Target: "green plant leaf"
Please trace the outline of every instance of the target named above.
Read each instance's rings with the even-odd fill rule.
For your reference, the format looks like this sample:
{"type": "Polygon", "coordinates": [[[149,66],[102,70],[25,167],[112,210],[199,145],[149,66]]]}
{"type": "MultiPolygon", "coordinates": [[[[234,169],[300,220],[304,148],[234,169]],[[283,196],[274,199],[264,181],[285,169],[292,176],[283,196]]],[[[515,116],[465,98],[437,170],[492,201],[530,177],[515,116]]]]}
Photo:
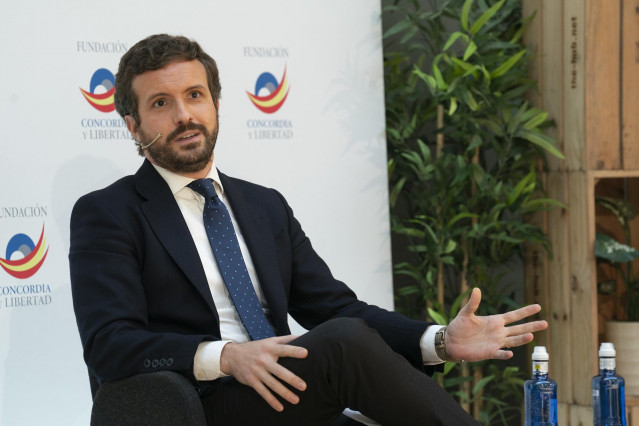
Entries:
{"type": "Polygon", "coordinates": [[[457,32],[452,33],[442,50],[445,51],[449,49],[455,42],[459,37],[463,38],[467,43],[468,41],[468,37],[467,35],[457,31],[457,32]]]}
{"type": "Polygon", "coordinates": [[[453,240],[449,240],[446,246],[442,252],[446,254],[449,254],[455,250],[457,246],[456,242],[453,240]]]}
{"type": "Polygon", "coordinates": [[[389,201],[391,206],[395,206],[397,199],[403,188],[407,180],[407,176],[403,176],[393,187],[392,191],[390,193],[389,197],[389,201]]]}
{"type": "Polygon", "coordinates": [[[487,128],[498,137],[504,137],[504,129],[502,123],[495,117],[491,117],[487,119],[483,119],[479,118],[475,120],[477,123],[487,128]]]}
{"type": "MultiPolygon", "coordinates": [[[[463,383],[472,381],[474,377],[470,377],[460,376],[461,377],[456,377],[444,380],[444,387],[447,388],[459,385],[463,383]]],[[[468,395],[461,391],[459,391],[454,393],[461,396],[465,396],[466,399],[468,399],[468,395]]]]}
{"type": "Polygon", "coordinates": [[[432,76],[427,74],[422,71],[416,66],[415,66],[412,72],[415,75],[420,79],[426,83],[430,90],[432,94],[435,94],[437,89],[437,83],[436,79],[432,76]]]}
{"type": "Polygon", "coordinates": [[[446,90],[448,86],[445,82],[442,74],[438,66],[437,67],[437,63],[433,63],[432,70],[433,68],[433,74],[435,78],[437,85],[437,89],[441,91],[445,91],[446,90]]]}
{"type": "Polygon", "coordinates": [[[417,26],[415,26],[408,28],[408,29],[405,33],[400,41],[400,44],[404,44],[409,41],[418,33],[419,29],[417,26]]]}
{"type": "Polygon", "coordinates": [[[524,49],[519,52],[505,61],[498,67],[490,73],[490,78],[493,79],[505,75],[521,58],[527,51],[527,49],[524,49]]]}
{"type": "Polygon", "coordinates": [[[564,155],[553,145],[554,141],[550,138],[542,133],[528,130],[523,130],[519,132],[518,131],[517,135],[542,148],[554,156],[560,159],[564,159],[564,155]]]}
{"type": "Polygon", "coordinates": [[[506,0],[501,0],[494,5],[480,16],[477,20],[472,26],[470,31],[472,35],[477,34],[489,19],[493,17],[498,10],[502,7],[506,0]]]}
{"type": "Polygon", "coordinates": [[[471,74],[476,77],[478,76],[477,70],[479,69],[479,65],[473,65],[464,61],[460,60],[459,58],[453,57],[452,56],[451,61],[455,66],[456,66],[464,70],[464,75],[463,73],[462,77],[466,77],[466,76],[471,74]]]}
{"type": "Polygon", "coordinates": [[[426,144],[420,139],[419,138],[417,142],[419,147],[422,158],[426,161],[430,161],[431,155],[430,150],[426,144]]]}
{"type": "Polygon", "coordinates": [[[450,104],[449,108],[448,115],[451,116],[454,114],[458,107],[457,100],[455,97],[451,97],[450,100],[450,104]]]}
{"type": "Polygon", "coordinates": [[[443,374],[446,375],[455,367],[456,363],[450,362],[451,361],[446,361],[444,368],[443,374]]]}
{"type": "Polygon", "coordinates": [[[404,20],[400,21],[399,21],[386,31],[382,37],[385,39],[394,35],[409,28],[414,23],[407,19],[404,20]]]}
{"type": "Polygon", "coordinates": [[[596,197],[595,203],[607,209],[612,212],[623,227],[627,226],[627,223],[633,219],[637,216],[636,210],[632,204],[622,199],[618,199],[609,197],[596,197]]]}
{"type": "Polygon", "coordinates": [[[613,238],[605,234],[597,233],[595,241],[595,256],[599,258],[605,259],[615,263],[624,263],[633,261],[635,259],[639,258],[639,250],[619,242],[613,238]]]}
{"type": "Polygon", "coordinates": [[[467,212],[462,212],[457,214],[447,222],[447,228],[452,228],[459,220],[466,219],[470,219],[480,217],[476,214],[467,212]]]}
{"type": "Polygon", "coordinates": [[[467,47],[463,56],[463,60],[465,61],[474,54],[477,50],[477,45],[472,41],[471,40],[467,47]]]}
{"type": "Polygon", "coordinates": [[[480,107],[480,106],[475,99],[472,93],[472,92],[469,91],[465,93],[467,97],[467,103],[469,107],[472,111],[477,111],[480,107]]]}
{"type": "Polygon", "coordinates": [[[421,289],[417,286],[411,285],[413,286],[408,286],[402,287],[398,289],[398,294],[402,296],[408,296],[421,293],[421,289]]]}
{"type": "Polygon", "coordinates": [[[493,375],[489,375],[479,380],[475,385],[472,390],[472,394],[475,395],[486,386],[489,382],[493,380],[495,376],[493,375]]]}
{"type": "Polygon", "coordinates": [[[528,109],[528,103],[524,102],[517,111],[510,119],[507,126],[507,134],[513,135],[523,120],[523,118],[526,113],[528,109]]]}
{"type": "Polygon", "coordinates": [[[448,324],[448,322],[446,318],[441,314],[432,309],[433,308],[428,308],[428,313],[431,318],[438,324],[440,325],[444,325],[448,324]]]}
{"type": "Polygon", "coordinates": [[[453,302],[450,309],[450,314],[451,318],[452,318],[456,317],[461,307],[462,302],[468,297],[470,290],[465,292],[458,295],[453,302]]]}
{"type": "Polygon", "coordinates": [[[423,239],[426,235],[424,231],[409,227],[402,227],[401,229],[397,228],[396,227],[395,231],[404,235],[415,237],[421,239],[423,239]]]}
{"type": "Polygon", "coordinates": [[[466,0],[462,8],[460,20],[460,23],[464,31],[468,32],[469,28],[469,20],[468,22],[471,7],[473,2],[473,0],[466,0]]]}
{"type": "Polygon", "coordinates": [[[507,205],[511,205],[524,193],[533,191],[535,186],[536,174],[533,166],[528,174],[519,181],[508,195],[506,202],[507,205]]]}
{"type": "Polygon", "coordinates": [[[532,211],[540,209],[549,208],[552,206],[562,209],[569,209],[566,205],[557,200],[549,198],[538,198],[526,202],[521,206],[532,211]]]}
{"type": "Polygon", "coordinates": [[[532,130],[536,128],[541,124],[547,120],[548,114],[547,112],[540,112],[531,118],[527,121],[524,123],[523,128],[528,130],[532,130]]]}

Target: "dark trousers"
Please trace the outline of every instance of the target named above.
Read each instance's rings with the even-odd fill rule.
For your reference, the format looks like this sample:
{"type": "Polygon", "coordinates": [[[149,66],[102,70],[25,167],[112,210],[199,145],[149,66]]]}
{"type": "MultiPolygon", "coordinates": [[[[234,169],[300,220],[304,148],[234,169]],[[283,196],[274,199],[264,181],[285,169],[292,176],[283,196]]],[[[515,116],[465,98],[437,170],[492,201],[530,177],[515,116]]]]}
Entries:
{"type": "Polygon", "coordinates": [[[325,323],[303,335],[290,344],[308,348],[308,357],[304,359],[282,358],[278,362],[307,382],[307,388],[304,392],[295,391],[300,397],[300,403],[293,405],[283,401],[284,412],[276,412],[251,388],[240,383],[231,377],[223,378],[221,384],[212,394],[203,396],[202,401],[209,425],[219,426],[274,425],[308,426],[313,425],[324,426],[331,425],[347,407],[359,411],[385,426],[394,425],[478,425],[476,421],[463,410],[455,400],[432,379],[412,366],[401,356],[392,351],[376,332],[359,319],[336,319],[325,323]]]}

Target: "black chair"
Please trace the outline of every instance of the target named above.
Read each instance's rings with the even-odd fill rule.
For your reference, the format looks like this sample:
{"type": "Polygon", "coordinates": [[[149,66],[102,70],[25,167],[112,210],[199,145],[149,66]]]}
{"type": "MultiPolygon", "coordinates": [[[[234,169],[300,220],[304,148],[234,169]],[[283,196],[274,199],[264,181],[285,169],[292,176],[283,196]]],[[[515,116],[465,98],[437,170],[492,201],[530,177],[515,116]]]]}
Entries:
{"type": "Polygon", "coordinates": [[[206,426],[206,420],[200,399],[193,385],[181,374],[169,371],[161,371],[137,375],[120,381],[105,383],[100,386],[94,376],[89,373],[93,403],[91,418],[91,426],[138,426],[142,425],[175,426],[206,426]]]}
{"type": "MultiPolygon", "coordinates": [[[[95,377],[89,373],[93,404],[91,416],[91,426],[142,426],[146,425],[161,426],[206,426],[206,420],[200,399],[193,385],[181,374],[169,371],[161,371],[137,375],[120,381],[106,383],[99,385],[95,377]]],[[[330,426],[354,426],[363,424],[353,419],[357,419],[366,423],[367,419],[359,414],[347,410],[347,415],[342,415],[330,426]]]]}

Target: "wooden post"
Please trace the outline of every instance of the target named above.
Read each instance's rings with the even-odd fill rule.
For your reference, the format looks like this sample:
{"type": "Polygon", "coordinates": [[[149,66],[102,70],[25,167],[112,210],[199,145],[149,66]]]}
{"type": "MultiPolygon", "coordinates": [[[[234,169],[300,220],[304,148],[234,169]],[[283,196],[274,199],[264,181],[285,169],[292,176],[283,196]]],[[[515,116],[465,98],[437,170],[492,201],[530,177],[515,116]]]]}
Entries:
{"type": "Polygon", "coordinates": [[[622,0],[622,33],[621,37],[622,49],[622,88],[621,92],[622,104],[622,163],[624,169],[639,169],[639,122],[639,0],[622,0]]]}
{"type": "MultiPolygon", "coordinates": [[[[444,129],[444,105],[440,103],[437,107],[437,127],[438,131],[436,139],[436,154],[437,158],[439,157],[443,148],[444,142],[443,127],[444,129]]],[[[443,262],[439,261],[437,266],[438,272],[437,282],[438,284],[438,303],[443,310],[444,305],[444,267],[443,262]]]]}
{"type": "Polygon", "coordinates": [[[585,133],[587,140],[588,168],[592,170],[616,170],[621,168],[621,154],[619,142],[620,110],[620,73],[619,69],[620,59],[620,0],[609,1],[587,0],[585,28],[586,32],[585,81],[587,88],[585,92],[585,133]]]}

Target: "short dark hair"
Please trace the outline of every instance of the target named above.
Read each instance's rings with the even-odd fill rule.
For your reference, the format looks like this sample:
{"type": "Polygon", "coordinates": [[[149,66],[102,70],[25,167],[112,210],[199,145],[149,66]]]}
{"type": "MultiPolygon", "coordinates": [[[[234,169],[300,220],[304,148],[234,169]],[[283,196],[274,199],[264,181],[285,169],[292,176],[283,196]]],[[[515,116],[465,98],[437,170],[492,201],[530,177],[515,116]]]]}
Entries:
{"type": "Polygon", "coordinates": [[[198,43],[182,36],[173,36],[165,34],[156,34],[148,37],[138,42],[127,51],[121,58],[115,81],[115,92],[114,97],[116,110],[123,118],[130,114],[139,125],[138,100],[132,88],[132,82],[134,77],[147,71],[159,69],[173,62],[182,61],[199,60],[203,65],[206,71],[209,88],[215,107],[220,97],[221,87],[219,80],[219,74],[215,60],[204,51],[198,43]]]}

